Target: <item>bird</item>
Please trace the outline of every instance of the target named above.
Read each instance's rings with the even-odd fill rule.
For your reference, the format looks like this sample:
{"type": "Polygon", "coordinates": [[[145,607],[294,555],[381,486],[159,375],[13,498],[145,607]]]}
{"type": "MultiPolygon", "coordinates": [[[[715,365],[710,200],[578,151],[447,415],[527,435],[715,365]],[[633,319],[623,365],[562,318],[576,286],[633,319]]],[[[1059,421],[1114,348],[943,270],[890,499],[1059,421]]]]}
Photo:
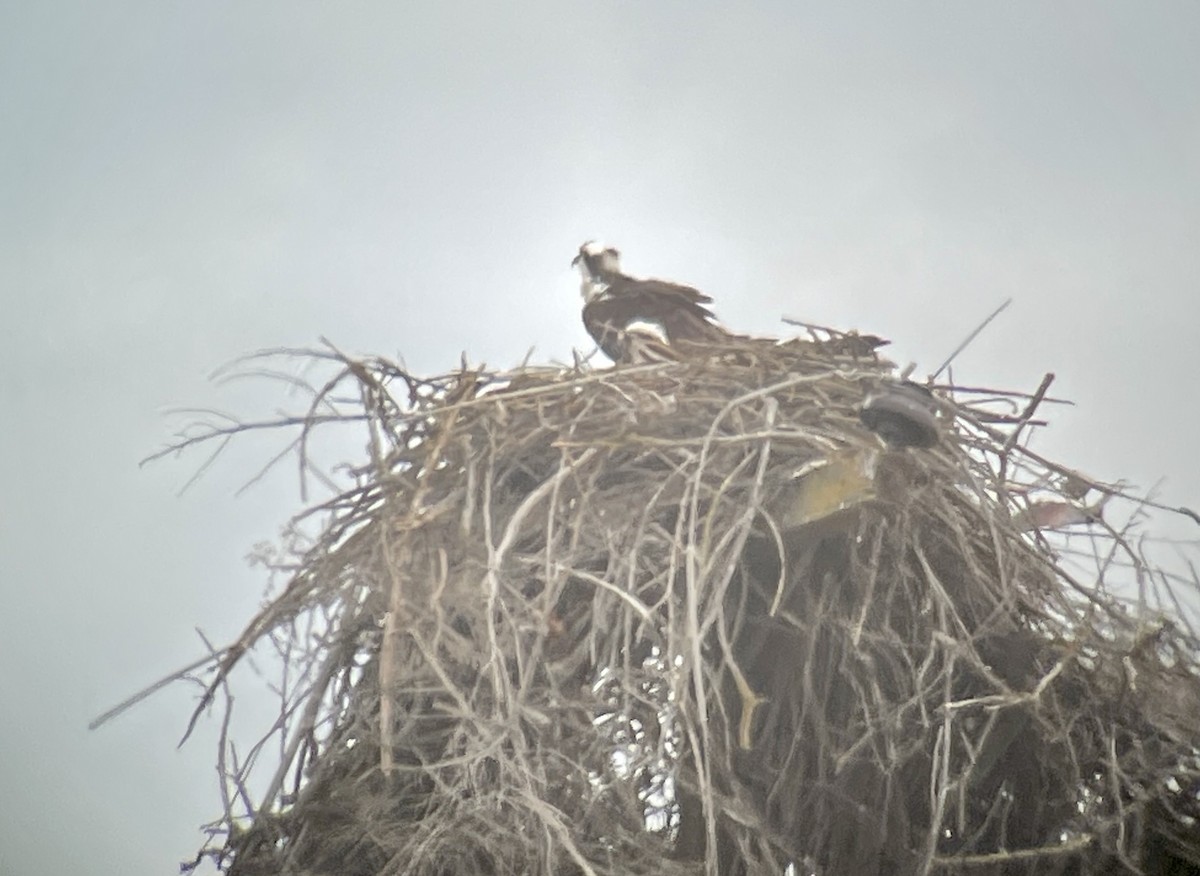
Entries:
{"type": "Polygon", "coordinates": [[[678,360],[679,344],[718,342],[731,336],[716,323],[716,317],[708,306],[713,299],[694,288],[657,279],[640,279],[621,272],[619,250],[595,241],[586,241],[571,263],[580,270],[584,326],[602,351],[617,364],[678,360]]]}

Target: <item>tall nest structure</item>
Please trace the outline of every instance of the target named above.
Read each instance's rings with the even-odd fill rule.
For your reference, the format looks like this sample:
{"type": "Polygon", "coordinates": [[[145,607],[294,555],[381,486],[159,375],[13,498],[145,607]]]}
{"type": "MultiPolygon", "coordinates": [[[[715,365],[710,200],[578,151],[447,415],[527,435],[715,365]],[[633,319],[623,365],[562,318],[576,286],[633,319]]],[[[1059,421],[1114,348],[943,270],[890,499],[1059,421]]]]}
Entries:
{"type": "MultiPolygon", "coordinates": [[[[360,430],[365,454],[347,489],[308,513],[319,531],[286,565],[289,578],[232,645],[218,653],[198,713],[222,706],[231,671],[256,647],[278,650],[280,718],[247,757],[221,736],[225,808],[203,853],[234,876],[415,874],[1031,874],[1200,873],[1200,645],[1188,621],[1196,583],[1150,567],[1126,528],[1105,521],[1130,496],[1035,455],[1024,439],[1047,404],[1046,385],[1027,395],[933,385],[927,400],[936,439],[930,447],[891,447],[862,422],[863,403],[900,390],[895,370],[858,337],[819,333],[785,342],[732,338],[680,361],[598,370],[583,365],[418,377],[389,362],[322,354],[337,370],[294,424],[302,460],[317,430],[333,423],[360,430]]],[[[184,443],[225,436],[241,427],[218,427],[184,443]]]]}

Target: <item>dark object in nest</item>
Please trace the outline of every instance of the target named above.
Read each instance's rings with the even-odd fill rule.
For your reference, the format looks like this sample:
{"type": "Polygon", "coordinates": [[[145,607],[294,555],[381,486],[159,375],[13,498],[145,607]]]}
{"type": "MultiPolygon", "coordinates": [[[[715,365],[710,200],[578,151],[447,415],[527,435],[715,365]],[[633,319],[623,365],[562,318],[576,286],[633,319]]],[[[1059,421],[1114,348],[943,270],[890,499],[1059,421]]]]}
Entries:
{"type": "Polygon", "coordinates": [[[864,425],[881,436],[893,448],[926,448],[934,446],[938,442],[940,429],[938,421],[937,404],[930,389],[904,379],[904,382],[888,383],[868,396],[862,406],[860,417],[864,425]]]}

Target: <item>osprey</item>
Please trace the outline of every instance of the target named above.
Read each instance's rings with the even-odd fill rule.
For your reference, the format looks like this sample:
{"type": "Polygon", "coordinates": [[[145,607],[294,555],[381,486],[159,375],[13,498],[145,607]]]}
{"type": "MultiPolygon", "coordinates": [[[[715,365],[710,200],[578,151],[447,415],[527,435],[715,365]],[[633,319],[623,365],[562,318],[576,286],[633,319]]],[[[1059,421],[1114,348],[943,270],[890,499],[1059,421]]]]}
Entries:
{"type": "Polygon", "coordinates": [[[585,327],[603,352],[616,363],[674,360],[678,357],[671,351],[679,343],[699,343],[727,338],[728,334],[715,323],[715,315],[706,307],[713,299],[693,288],[656,279],[638,279],[623,273],[619,265],[620,253],[615,249],[590,241],[582,245],[571,265],[578,267],[582,276],[581,291],[584,301],[582,316],[585,327]]]}

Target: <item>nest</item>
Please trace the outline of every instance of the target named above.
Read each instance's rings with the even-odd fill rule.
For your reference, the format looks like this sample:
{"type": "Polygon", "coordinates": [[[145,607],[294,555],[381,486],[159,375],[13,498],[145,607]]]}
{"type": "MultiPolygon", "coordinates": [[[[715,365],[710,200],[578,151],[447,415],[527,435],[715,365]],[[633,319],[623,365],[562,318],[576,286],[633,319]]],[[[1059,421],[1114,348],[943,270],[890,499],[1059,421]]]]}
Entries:
{"type": "MultiPolygon", "coordinates": [[[[296,423],[301,460],[318,427],[334,423],[360,430],[370,453],[348,487],[308,513],[317,533],[285,566],[290,579],[216,662],[198,713],[221,702],[231,671],[256,646],[279,651],[280,720],[245,759],[222,734],[225,810],[202,854],[231,874],[746,874],[1111,873],[1200,872],[1200,647],[1180,603],[1196,585],[1149,566],[1127,530],[1105,521],[1122,502],[1135,511],[1146,504],[1040,457],[1023,444],[1049,385],[1027,395],[933,386],[939,438],[932,448],[890,448],[859,419],[864,398],[896,384],[894,369],[854,336],[783,341],[733,339],[682,361],[599,370],[582,365],[495,373],[466,367],[446,376],[419,379],[392,362],[319,354],[337,369],[296,423]]],[[[222,427],[184,442],[216,438],[241,428],[222,427]]]]}

